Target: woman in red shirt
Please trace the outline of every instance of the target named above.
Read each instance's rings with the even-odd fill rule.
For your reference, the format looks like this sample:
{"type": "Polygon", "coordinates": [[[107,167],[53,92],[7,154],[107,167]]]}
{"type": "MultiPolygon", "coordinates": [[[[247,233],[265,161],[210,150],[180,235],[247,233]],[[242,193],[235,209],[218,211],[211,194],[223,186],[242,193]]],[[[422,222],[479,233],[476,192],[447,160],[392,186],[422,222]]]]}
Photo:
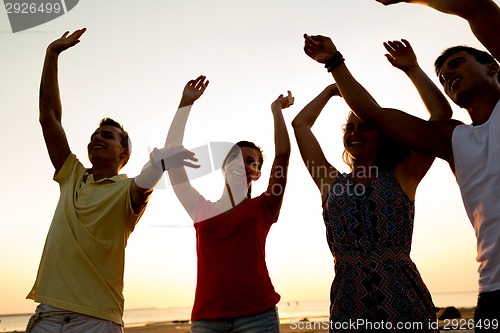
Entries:
{"type": "MultiPolygon", "coordinates": [[[[265,260],[265,248],[266,238],[272,224],[277,221],[284,193],[290,150],[290,141],[281,110],[293,104],[293,96],[289,91],[287,96],[280,95],[272,104],[271,108],[274,120],[275,140],[275,156],[267,190],[253,199],[250,195],[252,183],[260,178],[263,156],[260,148],[251,142],[241,141],[234,145],[226,156],[222,165],[225,181],[223,194],[218,201],[212,202],[204,198],[192,185],[183,167],[169,170],[169,176],[176,194],[180,201],[195,223],[197,242],[198,267],[195,300],[192,312],[192,332],[228,332],[233,331],[254,333],[261,332],[280,332],[279,321],[276,306],[281,297],[275,291],[269,276],[265,260]]],[[[203,75],[186,84],[178,110],[171,125],[167,139],[167,144],[182,144],[186,122],[193,103],[202,95],[209,83],[203,75]]]]}

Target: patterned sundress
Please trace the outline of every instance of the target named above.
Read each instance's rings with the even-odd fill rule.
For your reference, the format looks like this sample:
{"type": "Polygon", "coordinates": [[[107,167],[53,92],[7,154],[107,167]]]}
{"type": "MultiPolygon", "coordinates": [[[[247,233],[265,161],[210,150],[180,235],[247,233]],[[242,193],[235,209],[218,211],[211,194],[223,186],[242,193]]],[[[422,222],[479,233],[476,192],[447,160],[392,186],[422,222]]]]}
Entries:
{"type": "Polygon", "coordinates": [[[323,206],[323,215],[326,228],[327,240],[335,262],[335,277],[331,287],[330,302],[330,332],[433,332],[433,327],[436,323],[435,311],[431,296],[410,256],[414,215],[414,203],[407,196],[396,179],[394,173],[378,172],[377,178],[368,185],[355,184],[351,174],[339,174],[331,189],[323,206]]]}

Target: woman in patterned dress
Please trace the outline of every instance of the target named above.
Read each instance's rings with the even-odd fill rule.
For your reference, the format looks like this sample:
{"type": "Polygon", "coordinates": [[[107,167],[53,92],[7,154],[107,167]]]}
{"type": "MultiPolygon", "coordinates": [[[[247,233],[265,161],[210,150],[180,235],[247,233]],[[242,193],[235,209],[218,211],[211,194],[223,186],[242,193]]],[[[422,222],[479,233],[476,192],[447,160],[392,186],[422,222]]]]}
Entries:
{"type": "MultiPolygon", "coordinates": [[[[329,99],[334,96],[342,96],[335,83],[326,88],[298,114],[292,123],[303,160],[321,193],[328,245],[335,259],[335,277],[331,287],[330,332],[369,332],[373,330],[391,332],[432,332],[436,323],[435,311],[431,296],[410,256],[414,214],[414,199],[417,186],[432,164],[434,158],[413,152],[388,139],[376,129],[364,123],[351,112],[344,127],[344,161],[352,168],[350,173],[341,173],[328,162],[311,128],[329,99]]],[[[428,78],[418,65],[412,49],[407,41],[385,43],[390,63],[406,72],[417,87],[428,78]]],[[[421,94],[433,120],[451,117],[451,107],[434,84],[434,89],[421,94]],[[433,114],[436,105],[448,105],[449,114],[433,114]]]]}

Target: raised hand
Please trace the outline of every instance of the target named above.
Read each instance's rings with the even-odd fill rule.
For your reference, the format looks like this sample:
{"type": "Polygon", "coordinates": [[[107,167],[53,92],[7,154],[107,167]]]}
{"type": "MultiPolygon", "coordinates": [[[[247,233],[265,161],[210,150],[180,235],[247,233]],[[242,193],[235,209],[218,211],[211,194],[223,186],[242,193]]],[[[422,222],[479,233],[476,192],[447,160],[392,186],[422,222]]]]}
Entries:
{"type": "Polygon", "coordinates": [[[289,90],[287,96],[284,96],[282,93],[272,104],[272,109],[274,110],[278,108],[279,110],[284,109],[290,107],[294,102],[294,98],[289,90]]]}
{"type": "Polygon", "coordinates": [[[399,3],[407,3],[418,4],[428,6],[436,10],[447,14],[456,15],[468,21],[471,30],[478,40],[483,44],[493,57],[500,59],[500,45],[498,32],[500,29],[500,7],[496,4],[494,0],[375,0],[385,5],[389,5],[399,3]]]}
{"type": "Polygon", "coordinates": [[[186,149],[181,145],[177,144],[173,144],[161,149],[155,148],[151,154],[151,160],[153,161],[154,165],[161,166],[166,170],[186,166],[193,168],[199,168],[200,166],[191,162],[198,162],[198,159],[194,157],[194,153],[186,149]]]}
{"type": "Polygon", "coordinates": [[[335,54],[337,50],[331,39],[327,37],[318,35],[314,36],[310,36],[304,33],[305,44],[304,45],[304,50],[307,55],[318,62],[324,64],[335,54]]]}
{"type": "Polygon", "coordinates": [[[203,94],[209,83],[205,76],[202,75],[197,78],[188,82],[185,87],[183,91],[182,99],[181,104],[184,105],[191,105],[203,94]]]}
{"type": "Polygon", "coordinates": [[[389,53],[385,55],[389,62],[395,67],[402,70],[406,73],[410,70],[418,65],[416,56],[410,44],[407,40],[403,39],[400,41],[388,41],[383,44],[385,48],[389,53]]]}
{"type": "Polygon", "coordinates": [[[74,31],[70,36],[68,30],[58,39],[52,42],[47,48],[47,52],[53,52],[58,55],[69,48],[72,47],[80,42],[79,38],[80,38],[87,29],[85,28],[74,31]]]}

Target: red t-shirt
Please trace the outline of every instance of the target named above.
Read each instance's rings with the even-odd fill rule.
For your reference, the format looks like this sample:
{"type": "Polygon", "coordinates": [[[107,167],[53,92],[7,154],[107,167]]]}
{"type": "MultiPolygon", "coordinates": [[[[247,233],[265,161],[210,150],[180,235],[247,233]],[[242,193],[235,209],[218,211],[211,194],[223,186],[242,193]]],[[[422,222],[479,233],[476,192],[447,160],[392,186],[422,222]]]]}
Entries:
{"type": "MultiPolygon", "coordinates": [[[[280,301],[280,295],[276,293],[269,276],[265,260],[265,250],[266,238],[271,226],[277,219],[279,207],[273,207],[272,202],[264,192],[258,197],[246,200],[233,209],[195,224],[197,243],[198,268],[197,275],[197,283],[194,306],[192,311],[191,320],[216,319],[231,318],[255,314],[272,308],[280,301]]],[[[215,209],[212,202],[200,197],[199,215],[215,209]]]]}

